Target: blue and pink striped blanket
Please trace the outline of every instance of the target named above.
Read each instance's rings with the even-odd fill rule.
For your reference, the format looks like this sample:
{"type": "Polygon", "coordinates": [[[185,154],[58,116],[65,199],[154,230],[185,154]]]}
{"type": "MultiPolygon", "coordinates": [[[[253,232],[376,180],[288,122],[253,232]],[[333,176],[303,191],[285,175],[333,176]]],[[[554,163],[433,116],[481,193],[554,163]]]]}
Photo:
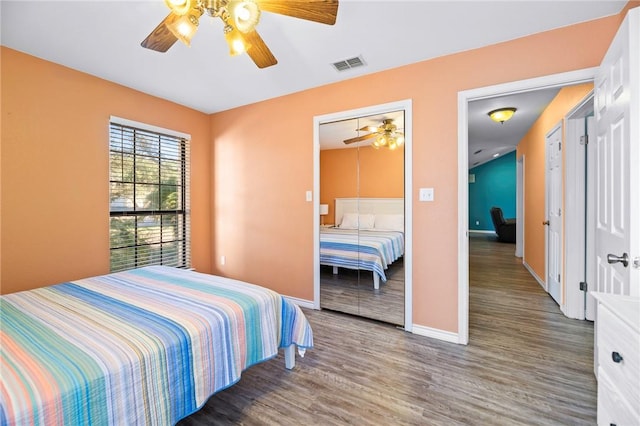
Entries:
{"type": "Polygon", "coordinates": [[[2,296],[0,300],[1,317],[0,338],[0,425],[141,424],[172,424],[199,409],[211,395],[237,382],[245,369],[275,356],[279,348],[295,344],[302,350],[313,346],[312,330],[300,308],[271,290],[230,279],[167,267],[152,266],[2,296]]]}

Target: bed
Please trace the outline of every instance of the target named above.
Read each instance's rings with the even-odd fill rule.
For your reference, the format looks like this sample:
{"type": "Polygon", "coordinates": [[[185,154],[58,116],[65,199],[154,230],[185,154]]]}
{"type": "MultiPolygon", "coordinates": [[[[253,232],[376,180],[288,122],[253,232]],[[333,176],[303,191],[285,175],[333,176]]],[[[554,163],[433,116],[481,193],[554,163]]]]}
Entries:
{"type": "Polygon", "coordinates": [[[226,278],[163,266],[151,266],[1,296],[0,407],[0,424],[172,424],[198,410],[211,395],[236,383],[246,368],[277,356],[278,348],[285,348],[286,368],[293,368],[296,345],[301,355],[313,345],[312,330],[300,308],[277,293],[262,287],[226,278]]]}
{"type": "Polygon", "coordinates": [[[340,267],[357,270],[365,270],[373,272],[373,289],[379,289],[381,281],[386,283],[387,279],[385,272],[390,265],[404,255],[404,199],[400,198],[335,198],[334,227],[321,227],[320,234],[320,264],[333,267],[333,273],[338,275],[340,267]]]}

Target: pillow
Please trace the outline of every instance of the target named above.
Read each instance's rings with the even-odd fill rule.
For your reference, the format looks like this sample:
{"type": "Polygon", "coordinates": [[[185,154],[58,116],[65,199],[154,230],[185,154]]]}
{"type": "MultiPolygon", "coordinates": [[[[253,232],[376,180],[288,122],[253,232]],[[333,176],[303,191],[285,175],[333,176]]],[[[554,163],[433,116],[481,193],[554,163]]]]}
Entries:
{"type": "Polygon", "coordinates": [[[404,230],[404,215],[400,214],[379,214],[375,216],[375,229],[380,230],[389,230],[403,232],[404,230]]]}
{"type": "Polygon", "coordinates": [[[345,213],[342,218],[341,225],[340,223],[340,228],[349,229],[358,229],[358,214],[354,213],[345,213]]]}
{"type": "Polygon", "coordinates": [[[369,230],[374,229],[375,217],[375,215],[371,214],[360,214],[359,217],[359,229],[365,230],[369,230]]]}
{"type": "Polygon", "coordinates": [[[340,227],[340,228],[347,229],[360,229],[365,230],[374,228],[375,218],[374,214],[366,214],[348,213],[344,213],[340,227]]]}

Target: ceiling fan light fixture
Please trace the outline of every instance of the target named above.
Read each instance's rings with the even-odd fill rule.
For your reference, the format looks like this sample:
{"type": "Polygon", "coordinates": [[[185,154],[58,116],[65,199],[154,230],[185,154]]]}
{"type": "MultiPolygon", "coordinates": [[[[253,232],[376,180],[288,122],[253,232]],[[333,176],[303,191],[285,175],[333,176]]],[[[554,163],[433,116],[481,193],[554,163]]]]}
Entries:
{"type": "Polygon", "coordinates": [[[254,1],[248,0],[244,0],[242,1],[230,1],[227,7],[230,16],[234,24],[235,28],[244,33],[247,33],[254,30],[258,24],[260,19],[260,10],[258,6],[254,1]]]}
{"type": "Polygon", "coordinates": [[[387,145],[386,135],[379,135],[372,141],[371,146],[376,149],[378,149],[387,145]]]}
{"type": "Polygon", "coordinates": [[[192,38],[198,29],[199,21],[198,17],[190,13],[191,14],[184,15],[167,26],[167,27],[172,34],[186,45],[189,46],[192,38]]]}
{"type": "Polygon", "coordinates": [[[235,56],[243,53],[247,51],[251,46],[243,37],[240,32],[229,25],[224,27],[224,36],[227,43],[229,47],[230,55],[235,56]]]}
{"type": "Polygon", "coordinates": [[[489,117],[494,121],[502,124],[506,121],[512,118],[515,113],[517,109],[512,107],[505,108],[501,108],[493,110],[488,113],[489,117]]]}
{"type": "Polygon", "coordinates": [[[193,4],[193,0],[165,0],[165,4],[168,6],[172,13],[181,16],[186,15],[191,9],[193,4]]]}

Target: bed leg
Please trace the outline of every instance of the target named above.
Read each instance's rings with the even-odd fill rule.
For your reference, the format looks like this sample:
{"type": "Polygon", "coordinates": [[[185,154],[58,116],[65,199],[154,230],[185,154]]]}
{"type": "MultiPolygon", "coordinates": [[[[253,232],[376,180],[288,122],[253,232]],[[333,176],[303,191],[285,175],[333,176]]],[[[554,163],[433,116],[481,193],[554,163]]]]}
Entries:
{"type": "Polygon", "coordinates": [[[285,358],[285,365],[286,369],[293,369],[295,366],[295,350],[296,346],[295,344],[291,344],[290,346],[284,348],[285,358]]]}
{"type": "Polygon", "coordinates": [[[380,285],[380,276],[374,272],[373,275],[374,285],[374,289],[378,290],[380,285]]]}
{"type": "Polygon", "coordinates": [[[337,266],[333,266],[333,274],[336,275],[338,274],[338,268],[337,266]]]}

